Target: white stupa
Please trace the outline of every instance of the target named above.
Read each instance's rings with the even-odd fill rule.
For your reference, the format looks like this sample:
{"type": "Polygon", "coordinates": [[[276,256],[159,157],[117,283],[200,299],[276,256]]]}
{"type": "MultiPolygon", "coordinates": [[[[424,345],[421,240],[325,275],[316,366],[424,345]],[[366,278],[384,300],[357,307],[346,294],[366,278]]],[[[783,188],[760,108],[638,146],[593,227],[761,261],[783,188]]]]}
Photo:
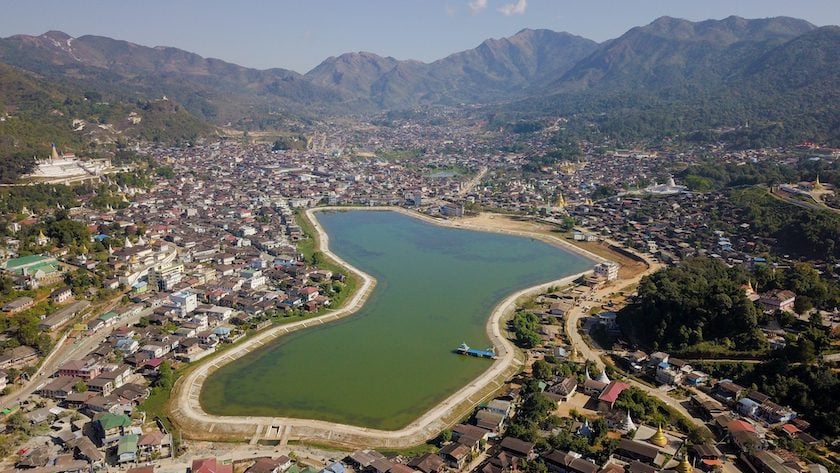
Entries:
{"type": "Polygon", "coordinates": [[[606,374],[605,370],[601,370],[603,371],[597,376],[596,380],[605,384],[609,384],[611,382],[607,375],[606,374]]]}
{"type": "Polygon", "coordinates": [[[129,237],[125,237],[124,243],[124,247],[127,248],[132,248],[133,246],[133,245],[128,238],[129,237]]]}
{"type": "Polygon", "coordinates": [[[627,432],[634,431],[632,430],[637,430],[637,426],[635,424],[632,420],[629,410],[627,412],[626,418],[621,430],[627,432]]]}
{"type": "Polygon", "coordinates": [[[654,184],[644,189],[644,192],[657,195],[671,195],[683,193],[689,190],[686,186],[677,185],[673,177],[671,175],[667,180],[665,184],[654,184]]]}

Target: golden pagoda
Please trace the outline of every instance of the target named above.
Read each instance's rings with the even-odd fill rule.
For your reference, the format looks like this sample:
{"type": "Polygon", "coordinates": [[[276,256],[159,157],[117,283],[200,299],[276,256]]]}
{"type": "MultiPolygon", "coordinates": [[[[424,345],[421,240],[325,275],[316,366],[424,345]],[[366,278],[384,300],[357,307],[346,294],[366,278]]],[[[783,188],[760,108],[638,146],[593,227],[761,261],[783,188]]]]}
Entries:
{"type": "Polygon", "coordinates": [[[817,174],[816,177],[816,179],[813,185],[813,189],[816,190],[824,190],[824,186],[821,183],[819,178],[819,174],[817,174]]]}
{"type": "Polygon", "coordinates": [[[566,202],[564,197],[562,193],[558,193],[558,196],[556,202],[556,207],[563,208],[567,207],[566,206],[566,202]]]}
{"type": "Polygon", "coordinates": [[[693,473],[694,467],[688,462],[688,453],[684,454],[682,459],[675,469],[676,473],[693,473]]]}
{"type": "Polygon", "coordinates": [[[39,234],[37,238],[37,244],[41,246],[46,245],[49,241],[49,239],[44,235],[43,230],[39,230],[39,234]]]}
{"type": "Polygon", "coordinates": [[[668,445],[668,441],[662,429],[660,424],[656,432],[653,436],[648,439],[648,442],[654,445],[660,447],[664,447],[668,445]]]}

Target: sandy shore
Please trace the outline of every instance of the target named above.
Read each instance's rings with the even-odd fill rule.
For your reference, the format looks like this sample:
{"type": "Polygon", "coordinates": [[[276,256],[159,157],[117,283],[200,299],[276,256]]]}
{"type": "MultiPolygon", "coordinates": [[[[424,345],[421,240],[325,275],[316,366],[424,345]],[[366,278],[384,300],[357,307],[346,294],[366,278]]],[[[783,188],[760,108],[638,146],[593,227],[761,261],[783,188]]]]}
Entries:
{"type": "Polygon", "coordinates": [[[501,321],[512,314],[520,297],[538,295],[549,287],[568,284],[589,271],[521,290],[508,296],[494,308],[486,324],[487,334],[496,350],[498,357],[488,370],[402,429],[388,431],[316,420],[279,417],[245,416],[219,416],[206,413],[199,404],[199,397],[203,381],[216,369],[269,343],[275,338],[294,331],[336,320],[353,314],[363,306],[376,284],[373,277],[352,266],[329,249],[329,238],[314,215],[316,211],[367,210],[396,211],[437,225],[501,233],[534,238],[579,254],[596,261],[603,259],[552,236],[499,228],[487,228],[436,219],[404,209],[387,207],[324,207],[306,210],[306,214],[318,234],[317,248],[358,277],[361,282],[359,289],[345,306],[322,316],[273,328],[246,341],[215,359],[198,367],[179,380],[173,392],[173,405],[172,416],[188,438],[207,440],[256,440],[279,441],[282,445],[289,440],[306,441],[352,447],[391,448],[404,448],[420,444],[456,423],[479,403],[489,397],[520,369],[523,361],[514,345],[501,332],[501,321]]]}

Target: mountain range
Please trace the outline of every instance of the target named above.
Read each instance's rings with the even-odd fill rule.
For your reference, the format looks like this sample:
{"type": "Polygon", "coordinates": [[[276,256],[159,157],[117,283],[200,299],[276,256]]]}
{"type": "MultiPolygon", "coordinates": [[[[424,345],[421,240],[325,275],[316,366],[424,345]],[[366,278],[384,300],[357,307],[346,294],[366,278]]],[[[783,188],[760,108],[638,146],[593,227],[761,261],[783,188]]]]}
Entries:
{"type": "MultiPolygon", "coordinates": [[[[328,58],[305,74],[279,68],[258,70],[168,47],[149,47],[98,36],[71,37],[55,30],[39,36],[17,35],[0,39],[0,60],[45,87],[53,86],[79,95],[92,94],[110,103],[133,103],[168,98],[197,119],[213,125],[247,129],[277,128],[288,118],[310,118],[328,114],[366,113],[431,105],[477,104],[516,114],[608,114],[602,129],[611,131],[615,123],[650,112],[684,110],[685,117],[673,117],[665,128],[683,132],[735,125],[744,121],[787,120],[785,107],[792,107],[797,120],[820,123],[813,139],[838,139],[836,107],[840,85],[837,60],[840,49],[840,27],[819,27],[795,18],[746,19],[733,16],[725,19],[694,22],[665,16],[602,43],[558,31],[525,29],[508,38],[488,39],[476,47],[429,63],[384,57],[368,52],[348,53],[328,58]]],[[[647,128],[660,127],[655,116],[647,128]]]]}

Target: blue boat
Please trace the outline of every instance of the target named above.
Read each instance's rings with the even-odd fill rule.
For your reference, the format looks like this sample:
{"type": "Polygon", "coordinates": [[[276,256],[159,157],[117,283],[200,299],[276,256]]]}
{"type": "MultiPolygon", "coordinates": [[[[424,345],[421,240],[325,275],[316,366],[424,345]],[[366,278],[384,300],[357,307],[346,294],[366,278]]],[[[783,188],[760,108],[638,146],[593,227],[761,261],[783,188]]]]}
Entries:
{"type": "Polygon", "coordinates": [[[485,350],[481,350],[469,347],[466,343],[462,343],[455,351],[460,354],[482,358],[487,358],[496,359],[495,347],[491,347],[485,350]]]}

